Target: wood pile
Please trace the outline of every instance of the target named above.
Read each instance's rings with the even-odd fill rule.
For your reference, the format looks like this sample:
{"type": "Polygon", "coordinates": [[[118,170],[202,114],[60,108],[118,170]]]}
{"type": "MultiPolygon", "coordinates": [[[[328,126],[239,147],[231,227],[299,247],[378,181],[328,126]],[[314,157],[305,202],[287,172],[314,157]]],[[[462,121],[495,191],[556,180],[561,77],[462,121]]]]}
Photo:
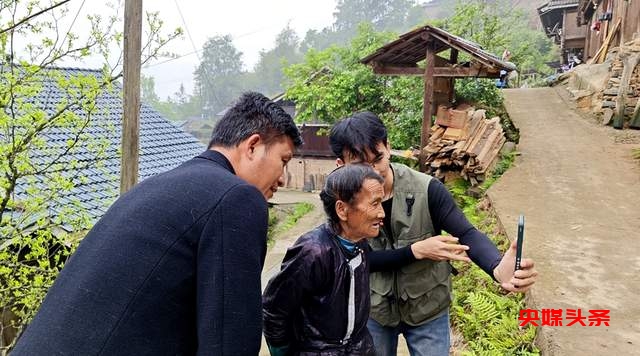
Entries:
{"type": "Polygon", "coordinates": [[[627,43],[623,46],[611,50],[608,55],[612,57],[610,76],[606,88],[602,93],[602,108],[601,113],[604,126],[612,122],[616,128],[630,127],[640,129],[640,38],[627,43]]]}
{"type": "Polygon", "coordinates": [[[475,110],[469,107],[453,109],[449,109],[443,106],[439,106],[435,124],[431,129],[431,134],[429,144],[423,148],[423,152],[426,156],[425,165],[425,172],[437,178],[444,178],[446,173],[453,171],[459,173],[462,177],[471,182],[474,186],[483,181],[491,172],[498,160],[500,151],[506,139],[498,116],[487,120],[485,110],[475,110]]]}

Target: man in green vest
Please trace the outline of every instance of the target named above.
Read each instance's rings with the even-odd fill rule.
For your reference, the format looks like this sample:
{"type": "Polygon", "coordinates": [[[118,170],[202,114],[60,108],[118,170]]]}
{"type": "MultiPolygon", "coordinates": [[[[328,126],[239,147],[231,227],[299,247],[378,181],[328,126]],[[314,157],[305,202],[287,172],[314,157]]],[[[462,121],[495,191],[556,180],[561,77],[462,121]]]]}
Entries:
{"type": "Polygon", "coordinates": [[[512,244],[503,257],[494,244],[468,221],[444,185],[440,181],[401,164],[390,163],[390,151],[386,127],[375,114],[368,112],[359,112],[337,123],[332,129],[330,135],[330,144],[339,165],[355,163],[365,163],[370,165],[383,177],[385,194],[382,202],[385,213],[384,224],[378,237],[368,240],[373,251],[369,254],[370,260],[370,281],[371,303],[370,318],[367,325],[373,337],[377,355],[396,355],[398,335],[403,333],[411,355],[430,355],[443,356],[449,354],[449,308],[451,300],[451,260],[472,261],[501,284],[502,288],[515,292],[524,292],[534,284],[537,275],[532,259],[522,259],[520,270],[514,272],[516,244],[512,244]],[[441,236],[443,230],[452,236],[441,236]]]}

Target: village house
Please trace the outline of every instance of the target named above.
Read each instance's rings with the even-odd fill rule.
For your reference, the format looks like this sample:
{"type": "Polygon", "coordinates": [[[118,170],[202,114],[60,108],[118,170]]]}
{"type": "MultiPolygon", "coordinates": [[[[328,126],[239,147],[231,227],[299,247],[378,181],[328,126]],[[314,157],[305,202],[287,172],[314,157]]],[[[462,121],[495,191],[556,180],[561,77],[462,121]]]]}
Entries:
{"type": "MultiPolygon", "coordinates": [[[[65,162],[78,161],[81,168],[63,172],[69,176],[78,177],[74,181],[75,185],[70,191],[63,193],[59,201],[55,202],[54,206],[61,207],[71,203],[76,203],[85,210],[93,221],[99,219],[106,211],[109,205],[119,196],[121,128],[123,105],[119,85],[115,85],[115,91],[105,91],[96,99],[97,112],[86,129],[87,141],[107,140],[106,149],[103,155],[97,155],[89,144],[83,143],[60,160],[65,162]]],[[[138,180],[142,181],[147,178],[171,169],[202,152],[205,148],[197,139],[180,128],[164,117],[150,106],[142,103],[140,110],[140,129],[139,133],[140,151],[138,180]]],[[[64,95],[49,76],[45,76],[45,88],[40,94],[39,104],[43,106],[44,110],[51,111],[64,100],[64,95]]],[[[48,147],[54,147],[65,144],[68,140],[73,139],[73,133],[64,128],[53,127],[42,133],[48,147]]],[[[43,164],[54,159],[56,151],[48,149],[30,153],[34,164],[43,164]]],[[[102,75],[101,70],[94,70],[71,68],[58,68],[64,76],[92,75],[98,77],[102,75]]],[[[17,199],[27,194],[29,184],[26,180],[18,183],[16,187],[17,199]]],[[[35,177],[36,181],[40,181],[43,190],[47,188],[42,178],[35,177]]]]}
{"type": "Polygon", "coordinates": [[[581,25],[578,20],[578,0],[553,0],[537,8],[539,17],[546,35],[554,40],[555,44],[559,45],[561,56],[560,64],[566,64],[571,62],[575,55],[581,62],[584,57],[584,52],[586,31],[586,27],[581,25]]]}

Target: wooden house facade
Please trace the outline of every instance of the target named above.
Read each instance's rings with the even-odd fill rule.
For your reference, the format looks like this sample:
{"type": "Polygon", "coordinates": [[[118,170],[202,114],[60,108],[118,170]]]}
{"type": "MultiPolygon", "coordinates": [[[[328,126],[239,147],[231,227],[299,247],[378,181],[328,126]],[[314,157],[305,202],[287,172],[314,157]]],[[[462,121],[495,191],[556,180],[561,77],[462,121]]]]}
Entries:
{"type": "Polygon", "coordinates": [[[640,34],[640,1],[622,0],[580,0],[577,8],[578,12],[577,17],[578,25],[585,26],[586,31],[585,46],[585,59],[591,59],[595,62],[602,62],[606,56],[607,50],[614,47],[621,46],[630,41],[640,34]]]}
{"type": "Polygon", "coordinates": [[[548,37],[553,39],[556,44],[560,46],[561,58],[560,64],[566,64],[574,56],[583,59],[584,55],[585,42],[587,27],[580,24],[578,20],[578,8],[579,0],[553,0],[537,8],[539,17],[545,32],[548,37]]]}

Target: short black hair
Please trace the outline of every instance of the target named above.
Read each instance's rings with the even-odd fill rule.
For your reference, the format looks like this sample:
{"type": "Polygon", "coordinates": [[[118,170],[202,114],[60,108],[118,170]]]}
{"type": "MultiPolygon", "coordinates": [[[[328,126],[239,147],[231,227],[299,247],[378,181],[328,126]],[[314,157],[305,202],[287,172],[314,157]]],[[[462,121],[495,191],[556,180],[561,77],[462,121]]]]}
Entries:
{"type": "Polygon", "coordinates": [[[331,148],[336,157],[343,159],[345,150],[354,157],[364,161],[366,160],[366,149],[375,154],[379,154],[376,146],[381,142],[387,146],[387,130],[381,119],[373,113],[368,111],[362,111],[343,119],[335,124],[330,132],[329,138],[331,148]]]}
{"type": "Polygon", "coordinates": [[[364,164],[351,164],[342,166],[334,170],[327,176],[324,187],[320,193],[320,198],[323,203],[323,207],[328,219],[329,223],[336,233],[341,233],[340,220],[336,211],[335,206],[338,200],[344,201],[348,204],[353,204],[355,197],[362,187],[365,179],[374,179],[383,185],[384,179],[369,166],[364,164]]]}
{"type": "Polygon", "coordinates": [[[278,105],[262,94],[255,92],[245,92],[232,107],[230,107],[214,128],[211,137],[209,148],[215,146],[230,147],[234,147],[238,145],[253,134],[259,134],[264,141],[268,143],[282,135],[288,135],[292,140],[296,148],[302,145],[302,139],[300,133],[291,116],[287,113],[278,105]]]}

